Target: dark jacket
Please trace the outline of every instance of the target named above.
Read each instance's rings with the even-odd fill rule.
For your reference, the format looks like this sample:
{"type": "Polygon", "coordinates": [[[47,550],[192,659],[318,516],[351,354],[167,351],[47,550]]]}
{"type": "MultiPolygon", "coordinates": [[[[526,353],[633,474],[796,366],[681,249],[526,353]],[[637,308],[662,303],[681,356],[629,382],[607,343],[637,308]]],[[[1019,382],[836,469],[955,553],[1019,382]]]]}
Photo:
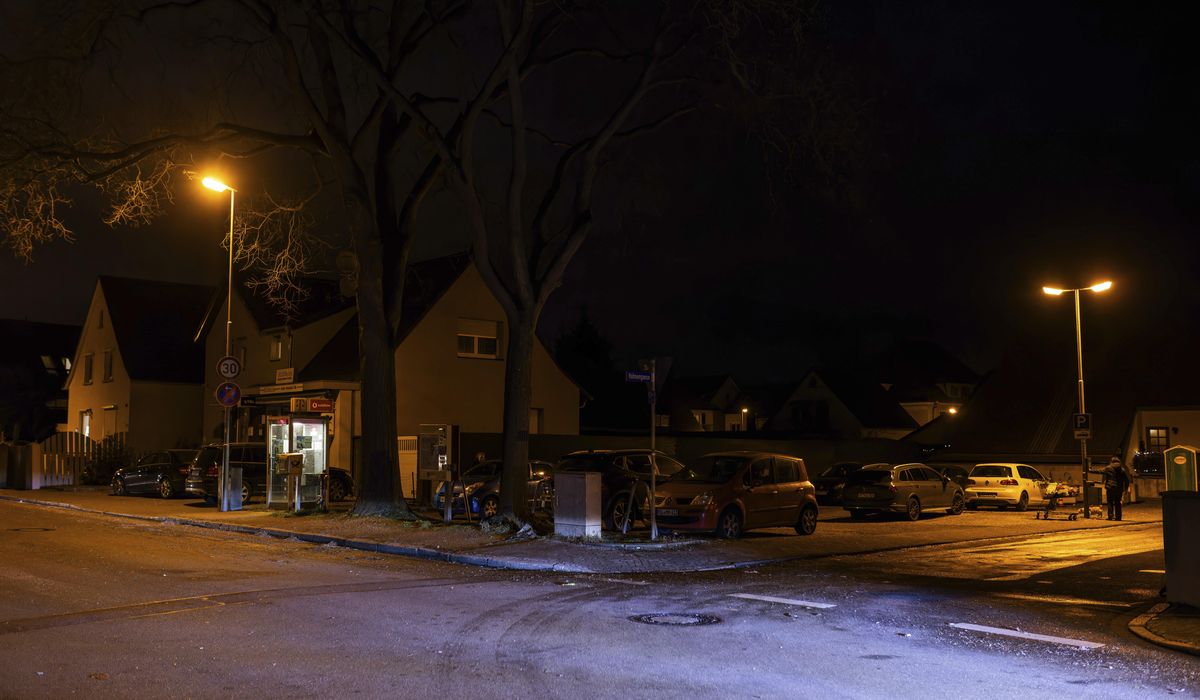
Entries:
{"type": "Polygon", "coordinates": [[[1129,484],[1129,477],[1123,465],[1111,463],[1102,470],[1104,481],[1104,489],[1109,490],[1125,491],[1129,484]]]}

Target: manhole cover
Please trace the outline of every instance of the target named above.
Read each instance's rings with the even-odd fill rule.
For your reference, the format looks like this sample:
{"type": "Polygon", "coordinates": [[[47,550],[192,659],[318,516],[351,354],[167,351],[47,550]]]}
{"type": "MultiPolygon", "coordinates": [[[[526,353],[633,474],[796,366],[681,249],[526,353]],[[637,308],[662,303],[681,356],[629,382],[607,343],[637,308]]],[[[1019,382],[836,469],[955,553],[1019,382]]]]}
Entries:
{"type": "Polygon", "coordinates": [[[691,626],[715,624],[721,622],[720,618],[710,615],[683,613],[655,613],[631,616],[629,620],[645,624],[683,626],[691,626]]]}
{"type": "Polygon", "coordinates": [[[8,531],[15,532],[49,532],[54,530],[54,528],[32,527],[25,527],[21,528],[9,528],[8,531]]]}

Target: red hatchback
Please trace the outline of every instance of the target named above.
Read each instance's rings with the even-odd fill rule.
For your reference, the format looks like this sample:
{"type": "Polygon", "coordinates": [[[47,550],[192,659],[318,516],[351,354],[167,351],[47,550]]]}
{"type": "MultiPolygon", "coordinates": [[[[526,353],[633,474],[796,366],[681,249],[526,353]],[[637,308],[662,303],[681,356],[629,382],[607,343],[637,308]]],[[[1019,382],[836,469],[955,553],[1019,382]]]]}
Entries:
{"type": "Polygon", "coordinates": [[[749,529],[771,527],[793,527],[798,534],[809,535],[815,531],[818,513],[814,487],[808,478],[806,467],[802,459],[779,454],[745,451],[709,454],[691,461],[657,489],[656,522],[666,529],[714,531],[719,537],[736,538],[749,529]]]}

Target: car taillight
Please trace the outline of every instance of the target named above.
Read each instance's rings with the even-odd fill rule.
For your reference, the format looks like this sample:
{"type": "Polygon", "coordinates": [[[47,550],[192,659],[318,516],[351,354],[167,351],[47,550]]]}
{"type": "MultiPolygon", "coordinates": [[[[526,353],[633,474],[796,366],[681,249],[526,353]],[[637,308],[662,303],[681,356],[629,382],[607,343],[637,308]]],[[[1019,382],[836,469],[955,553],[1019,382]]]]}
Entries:
{"type": "Polygon", "coordinates": [[[187,476],[189,472],[190,468],[190,467],[185,465],[178,468],[179,473],[182,475],[187,476]]]}
{"type": "Polygon", "coordinates": [[[1014,479],[1003,479],[998,483],[1004,486],[1015,486],[1020,485],[1018,481],[1014,479]]]}
{"type": "Polygon", "coordinates": [[[219,473],[219,467],[216,465],[212,465],[207,468],[206,472],[206,476],[211,477],[217,477],[219,473]]]}
{"type": "Polygon", "coordinates": [[[968,478],[966,482],[968,486],[972,486],[976,485],[976,481],[973,479],[968,478]]]}

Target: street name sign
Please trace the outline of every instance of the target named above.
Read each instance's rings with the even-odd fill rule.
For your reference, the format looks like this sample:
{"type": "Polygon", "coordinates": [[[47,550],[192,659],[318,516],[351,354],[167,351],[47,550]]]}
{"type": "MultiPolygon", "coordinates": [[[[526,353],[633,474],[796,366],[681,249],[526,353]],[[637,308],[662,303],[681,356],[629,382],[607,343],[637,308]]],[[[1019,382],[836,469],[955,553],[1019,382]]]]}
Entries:
{"type": "Polygon", "coordinates": [[[647,371],[631,371],[625,371],[625,377],[627,382],[631,382],[648,383],[652,381],[651,372],[647,371]]]}
{"type": "Polygon", "coordinates": [[[241,364],[238,358],[231,356],[224,356],[218,362],[216,368],[219,375],[223,378],[229,380],[235,379],[241,373],[241,364]]]}

